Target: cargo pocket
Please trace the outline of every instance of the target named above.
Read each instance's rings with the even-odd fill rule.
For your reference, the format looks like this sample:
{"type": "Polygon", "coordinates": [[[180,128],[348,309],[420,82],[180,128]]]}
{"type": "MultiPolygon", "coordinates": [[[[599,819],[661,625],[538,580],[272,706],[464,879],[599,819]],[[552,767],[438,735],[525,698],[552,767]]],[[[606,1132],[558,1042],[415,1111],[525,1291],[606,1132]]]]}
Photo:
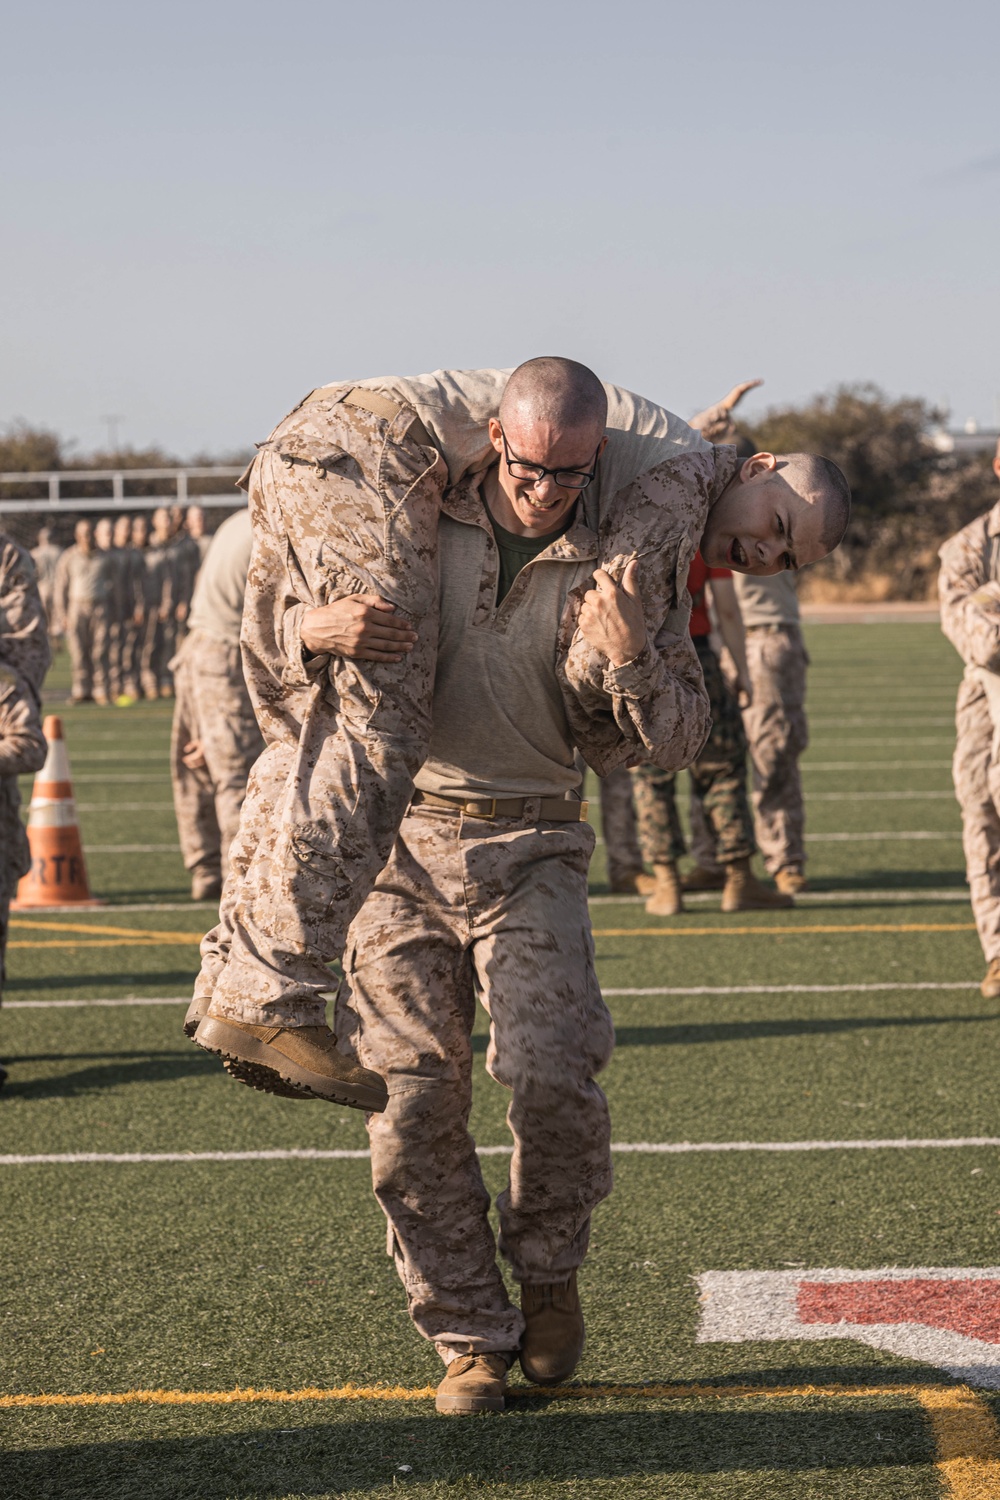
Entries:
{"type": "Polygon", "coordinates": [[[319,956],[329,959],[340,946],[342,935],[339,930],[352,890],[352,881],[346,873],[339,852],[332,847],[333,830],[323,824],[308,822],[293,826],[290,837],[287,879],[289,903],[300,923],[305,943],[319,951],[319,956]]]}

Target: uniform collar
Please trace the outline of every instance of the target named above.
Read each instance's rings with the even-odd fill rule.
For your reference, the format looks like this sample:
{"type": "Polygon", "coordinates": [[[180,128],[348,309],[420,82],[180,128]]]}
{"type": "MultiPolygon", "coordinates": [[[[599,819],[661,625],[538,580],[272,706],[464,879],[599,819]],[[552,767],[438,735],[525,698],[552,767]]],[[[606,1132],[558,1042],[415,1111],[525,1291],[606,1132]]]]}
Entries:
{"type": "MultiPolygon", "coordinates": [[[[492,535],[492,530],[480,487],[488,469],[484,469],[465,477],[445,492],[442,502],[443,512],[453,520],[478,526],[492,535]]],[[[598,536],[582,517],[583,506],[578,505],[575,519],[569,529],[555,540],[542,556],[547,560],[583,561],[596,559],[598,555],[598,536]]]]}

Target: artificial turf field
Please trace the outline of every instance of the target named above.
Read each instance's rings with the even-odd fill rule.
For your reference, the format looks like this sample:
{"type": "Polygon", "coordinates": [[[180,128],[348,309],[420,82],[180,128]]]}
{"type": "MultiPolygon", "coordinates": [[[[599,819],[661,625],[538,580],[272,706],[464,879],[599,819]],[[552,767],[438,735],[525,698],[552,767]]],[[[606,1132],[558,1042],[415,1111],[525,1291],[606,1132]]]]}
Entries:
{"type": "MultiPolygon", "coordinates": [[[[0,1493],[8,1500],[138,1497],[213,1500],[502,1494],[800,1500],[1000,1497],[1000,1392],[969,1392],[932,1363],[838,1336],[699,1343],[699,1276],[707,1272],[999,1266],[998,1146],[945,1143],[1000,1134],[995,1075],[1000,1003],[979,997],[983,963],[968,907],[949,767],[959,660],[933,624],[810,627],[812,746],[805,760],[813,892],[793,912],[722,917],[716,898],[702,898],[677,920],[649,919],[639,901],[607,897],[599,845],[592,879],[599,974],[617,1025],[618,1049],[604,1079],[619,1145],[713,1144],[714,1150],[617,1151],[615,1194],[595,1215],[592,1249],[581,1278],[589,1342],[574,1388],[550,1397],[528,1388],[500,1416],[438,1418],[429,1395],[441,1367],[410,1326],[363,1158],[182,1159],[190,1152],[364,1151],[361,1115],[312,1102],[304,1111],[233,1084],[181,1035],[180,1024],[209,910],[188,903],[166,773],[170,704],[64,709],[65,662],[52,671],[50,710],[63,712],[92,883],[110,905],[95,911],[15,915],[0,1047],[11,1072],[0,1098],[4,1332],[0,1348],[0,1493]],[[87,1154],[106,1159],[20,1163],[12,1157],[87,1154]],[[131,997],[179,999],[156,1005],[91,1004],[131,997]],[[78,1398],[153,1393],[104,1405],[78,1398]],[[107,1161],[148,1153],[182,1160],[107,1161]]],[[[505,1146],[505,1091],[481,1074],[472,1125],[480,1146],[505,1146]]],[[[979,1335],[1000,1344],[998,1306],[980,1303],[979,1335]]],[[[505,1182],[505,1155],[485,1154],[482,1168],[494,1194],[505,1182]]]]}

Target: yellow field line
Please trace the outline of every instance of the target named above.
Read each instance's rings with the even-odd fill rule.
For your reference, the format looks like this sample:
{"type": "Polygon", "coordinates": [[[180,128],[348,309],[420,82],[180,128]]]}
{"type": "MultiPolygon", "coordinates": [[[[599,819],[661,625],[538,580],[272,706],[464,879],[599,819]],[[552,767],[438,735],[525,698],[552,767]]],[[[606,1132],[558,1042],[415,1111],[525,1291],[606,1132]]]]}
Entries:
{"type": "Polygon", "coordinates": [[[27,949],[46,950],[60,948],[136,947],[155,947],[168,945],[199,944],[202,938],[196,936],[189,936],[183,940],[178,936],[170,939],[158,938],[148,941],[137,939],[113,939],[99,940],[82,938],[61,940],[57,939],[45,941],[16,940],[7,944],[7,949],[27,949]]]}
{"type": "MultiPolygon", "coordinates": [[[[833,1398],[848,1399],[902,1397],[917,1401],[929,1418],[936,1449],[936,1464],[947,1500],[995,1500],[1000,1493],[1000,1428],[982,1398],[966,1386],[837,1384],[770,1387],[747,1385],[591,1385],[555,1387],[514,1387],[508,1393],[514,1398],[528,1396],[538,1399],[577,1399],[642,1398],[662,1401],[833,1398]]],[[[0,1395],[0,1409],[145,1405],[178,1405],[281,1404],[335,1401],[428,1401],[435,1395],[435,1387],[363,1386],[349,1384],[332,1388],[303,1388],[293,1391],[251,1387],[222,1391],[138,1390],[110,1393],[0,1395]]]]}
{"type": "Polygon", "coordinates": [[[764,925],[758,926],[678,927],[593,929],[594,937],[666,937],[747,935],[769,937],[776,935],[821,934],[932,932],[975,931],[975,923],[934,924],[930,923],[910,923],[906,924],[861,924],[784,926],[764,925]]]}
{"type": "Polygon", "coordinates": [[[153,929],[138,929],[130,927],[120,927],[103,924],[49,921],[11,917],[9,925],[13,927],[60,932],[74,932],[156,940],[161,942],[192,941],[200,942],[200,936],[190,933],[166,932],[153,929]]]}
{"type": "Polygon", "coordinates": [[[933,1432],[937,1456],[936,1466],[942,1478],[944,1494],[951,1500],[993,1500],[1000,1495],[1000,1428],[986,1404],[967,1387],[949,1388],[924,1387],[914,1389],[914,1395],[927,1413],[933,1432]]]}

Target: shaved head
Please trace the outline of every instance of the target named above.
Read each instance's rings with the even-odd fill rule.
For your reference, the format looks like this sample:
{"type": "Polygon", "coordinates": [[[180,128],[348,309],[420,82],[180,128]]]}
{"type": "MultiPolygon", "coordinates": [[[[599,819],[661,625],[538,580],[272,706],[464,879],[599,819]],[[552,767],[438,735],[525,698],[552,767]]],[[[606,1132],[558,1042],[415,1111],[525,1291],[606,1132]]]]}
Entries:
{"type": "Polygon", "coordinates": [[[819,455],[804,453],[793,453],[778,457],[778,469],[796,492],[822,508],[823,519],[820,540],[827,552],[834,550],[842,540],[850,520],[851,508],[851,491],[844,472],[832,461],[819,455]]]}
{"type": "Polygon", "coordinates": [[[607,418],[607,397],[600,379],[587,367],[570,359],[549,356],[532,359],[518,366],[509,378],[500,405],[499,418],[504,427],[522,427],[542,422],[563,430],[577,430],[594,426],[603,432],[607,418]]]}

